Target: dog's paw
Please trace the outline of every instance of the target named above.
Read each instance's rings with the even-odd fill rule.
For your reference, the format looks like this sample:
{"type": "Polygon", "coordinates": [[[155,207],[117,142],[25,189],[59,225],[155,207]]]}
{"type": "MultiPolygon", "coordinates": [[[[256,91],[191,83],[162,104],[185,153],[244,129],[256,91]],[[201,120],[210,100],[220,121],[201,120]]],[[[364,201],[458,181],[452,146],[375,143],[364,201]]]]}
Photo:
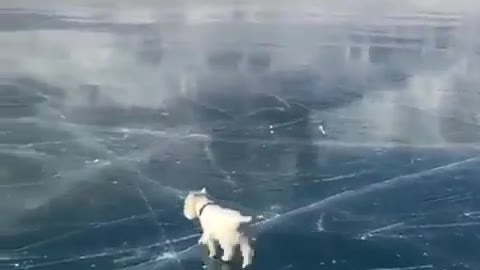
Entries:
{"type": "Polygon", "coordinates": [[[242,264],[242,267],[243,269],[248,267],[252,262],[250,258],[249,260],[248,258],[244,260],[242,264]]]}
{"type": "Polygon", "coordinates": [[[224,255],[224,256],[221,257],[221,260],[224,262],[228,262],[232,259],[229,257],[224,255]]]}
{"type": "Polygon", "coordinates": [[[247,268],[252,262],[247,260],[248,261],[243,261],[242,266],[243,269],[247,268]]]}

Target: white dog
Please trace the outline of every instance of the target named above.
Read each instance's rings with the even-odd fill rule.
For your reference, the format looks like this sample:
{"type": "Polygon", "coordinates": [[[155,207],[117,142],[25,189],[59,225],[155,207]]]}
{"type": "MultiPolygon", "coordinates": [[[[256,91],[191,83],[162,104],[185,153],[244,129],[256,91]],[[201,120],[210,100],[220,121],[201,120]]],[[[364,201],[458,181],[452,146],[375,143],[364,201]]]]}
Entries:
{"type": "Polygon", "coordinates": [[[208,199],[206,189],[204,188],[200,191],[194,191],[189,193],[184,202],[184,214],[187,219],[191,220],[198,218],[203,231],[199,241],[200,244],[206,244],[209,251],[209,257],[213,258],[216,254],[216,247],[214,241],[218,241],[223,251],[222,261],[226,262],[231,260],[233,256],[236,247],[240,245],[240,250],[243,257],[242,269],[251,264],[254,253],[250,245],[249,240],[245,234],[239,231],[239,228],[242,223],[247,223],[252,220],[252,216],[244,216],[239,212],[235,210],[225,208],[208,199]]]}

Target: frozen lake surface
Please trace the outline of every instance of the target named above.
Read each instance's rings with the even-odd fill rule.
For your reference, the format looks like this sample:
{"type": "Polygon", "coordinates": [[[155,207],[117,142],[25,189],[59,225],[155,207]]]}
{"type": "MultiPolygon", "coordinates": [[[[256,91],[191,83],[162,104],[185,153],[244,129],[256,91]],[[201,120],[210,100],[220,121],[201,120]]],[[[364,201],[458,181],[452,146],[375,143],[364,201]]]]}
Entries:
{"type": "Polygon", "coordinates": [[[124,269],[132,270],[171,269],[239,269],[239,265],[209,261],[197,243],[200,229],[182,216],[183,198],[188,191],[207,187],[212,196],[257,218],[256,260],[251,269],[291,270],[322,269],[480,269],[480,116],[479,41],[471,32],[479,25],[476,15],[459,11],[440,12],[414,6],[396,13],[398,7],[356,10],[338,6],[316,10],[311,6],[218,4],[161,6],[150,4],[77,6],[33,6],[22,0],[17,5],[0,3],[0,268],[45,270],[124,269]]]}

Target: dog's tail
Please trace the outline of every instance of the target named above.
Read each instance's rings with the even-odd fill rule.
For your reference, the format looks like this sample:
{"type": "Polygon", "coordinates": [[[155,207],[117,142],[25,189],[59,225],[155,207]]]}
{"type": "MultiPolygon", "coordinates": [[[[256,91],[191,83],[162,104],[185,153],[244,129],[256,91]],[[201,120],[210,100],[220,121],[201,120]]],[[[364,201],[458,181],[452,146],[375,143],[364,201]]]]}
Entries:
{"type": "Polygon", "coordinates": [[[251,221],[252,219],[252,217],[250,216],[245,216],[241,215],[239,219],[240,223],[247,223],[251,221]]]}

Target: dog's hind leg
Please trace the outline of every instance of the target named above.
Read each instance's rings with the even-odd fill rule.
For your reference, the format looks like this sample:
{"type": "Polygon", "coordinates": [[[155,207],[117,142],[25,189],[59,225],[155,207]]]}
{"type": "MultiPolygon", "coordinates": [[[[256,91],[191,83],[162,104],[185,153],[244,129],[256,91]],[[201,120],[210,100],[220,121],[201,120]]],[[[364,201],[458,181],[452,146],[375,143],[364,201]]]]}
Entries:
{"type": "Polygon", "coordinates": [[[247,239],[243,236],[240,239],[240,250],[242,254],[243,260],[242,268],[244,268],[251,264],[254,254],[254,252],[249,243],[247,239]]]}
{"type": "Polygon", "coordinates": [[[220,245],[223,250],[223,252],[222,261],[226,262],[231,260],[233,256],[235,248],[235,245],[233,245],[228,241],[220,241],[220,245]]]}

